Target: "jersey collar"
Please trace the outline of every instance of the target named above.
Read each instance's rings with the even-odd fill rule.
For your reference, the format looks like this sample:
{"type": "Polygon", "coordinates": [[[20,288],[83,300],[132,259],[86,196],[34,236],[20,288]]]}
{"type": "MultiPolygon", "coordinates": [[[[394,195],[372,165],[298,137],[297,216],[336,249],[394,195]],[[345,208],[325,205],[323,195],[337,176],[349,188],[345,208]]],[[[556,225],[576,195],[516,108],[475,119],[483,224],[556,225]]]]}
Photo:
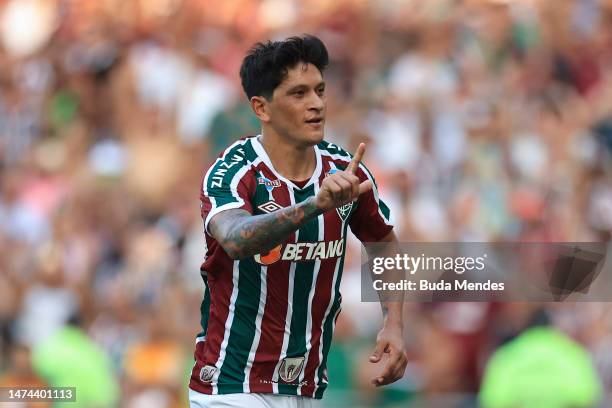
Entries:
{"type": "Polygon", "coordinates": [[[307,183],[302,187],[297,186],[290,180],[284,177],[275,169],[260,140],[261,134],[260,134],[252,138],[252,144],[254,149],[258,156],[262,158],[262,161],[266,164],[276,177],[294,189],[301,190],[308,188],[312,184],[318,181],[322,167],[322,161],[319,149],[317,145],[314,146],[316,159],[316,166],[312,175],[307,183]]]}

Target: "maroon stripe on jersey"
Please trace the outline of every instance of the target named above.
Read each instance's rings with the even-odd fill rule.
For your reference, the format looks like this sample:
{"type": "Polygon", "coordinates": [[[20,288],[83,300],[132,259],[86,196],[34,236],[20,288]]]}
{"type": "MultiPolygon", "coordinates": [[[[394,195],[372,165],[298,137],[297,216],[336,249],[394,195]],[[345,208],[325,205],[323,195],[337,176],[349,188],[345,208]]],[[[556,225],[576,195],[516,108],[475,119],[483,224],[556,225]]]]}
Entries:
{"type": "MultiPolygon", "coordinates": [[[[267,273],[267,294],[264,314],[261,323],[261,334],[250,374],[250,392],[273,393],[272,377],[281,353],[286,321],[288,303],[289,271],[291,262],[282,260],[268,266],[267,273]]],[[[291,206],[291,201],[287,187],[283,182],[280,187],[276,187],[272,191],[273,198],[276,203],[284,207],[291,206]]],[[[271,180],[277,179],[273,172],[262,162],[256,167],[265,177],[271,180]]],[[[287,242],[295,242],[295,234],[292,234],[287,242]]]]}
{"type": "Polygon", "coordinates": [[[201,341],[196,344],[194,356],[196,362],[192,370],[189,388],[201,393],[208,394],[212,394],[212,387],[208,384],[203,384],[199,378],[199,374],[202,368],[205,364],[203,363],[204,359],[204,351],[205,341],[201,341]]]}
{"type": "MultiPolygon", "coordinates": [[[[301,395],[306,396],[314,396],[315,388],[315,374],[320,364],[319,353],[324,315],[332,296],[333,290],[332,286],[335,268],[339,258],[322,259],[318,275],[311,310],[311,319],[312,323],[311,336],[311,341],[312,347],[309,353],[304,374],[304,384],[301,390],[301,395]]],[[[324,227],[324,241],[331,241],[337,239],[336,232],[342,228],[342,222],[336,211],[329,211],[325,214],[324,227]]],[[[323,170],[319,183],[322,183],[323,178],[331,168],[330,164],[331,158],[322,155],[323,161],[323,170]]]]}
{"type": "Polygon", "coordinates": [[[212,209],[213,206],[211,201],[209,197],[207,196],[202,192],[200,193],[201,209],[201,213],[202,221],[205,222],[206,216],[213,208],[212,209]]]}
{"type": "Polygon", "coordinates": [[[202,220],[204,221],[205,217],[205,214],[209,211],[210,211],[211,204],[209,199],[204,194],[204,182],[208,168],[206,168],[202,174],[199,186],[200,186],[200,193],[201,209],[200,207],[202,220]]]}
{"type": "MultiPolygon", "coordinates": [[[[196,351],[195,355],[197,362],[192,372],[190,387],[199,392],[208,394],[212,394],[212,385],[209,383],[204,383],[199,380],[199,373],[202,366],[209,365],[215,365],[219,356],[222,343],[225,331],[225,325],[229,312],[229,305],[233,287],[232,279],[233,261],[215,241],[212,256],[216,257],[215,264],[219,270],[213,271],[207,270],[208,284],[211,298],[210,309],[210,315],[206,335],[206,340],[197,345],[203,344],[203,349],[199,354],[196,346],[196,351]]],[[[207,236],[207,242],[214,241],[207,236]]],[[[203,267],[206,268],[206,261],[203,267]]]]}

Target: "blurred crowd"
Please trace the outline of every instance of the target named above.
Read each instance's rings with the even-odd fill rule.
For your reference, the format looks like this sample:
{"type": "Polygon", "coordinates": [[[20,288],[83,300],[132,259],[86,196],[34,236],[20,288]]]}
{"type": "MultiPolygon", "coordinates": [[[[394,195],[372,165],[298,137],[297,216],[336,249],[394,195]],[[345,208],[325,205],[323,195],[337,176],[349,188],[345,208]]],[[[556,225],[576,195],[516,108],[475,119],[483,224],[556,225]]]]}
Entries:
{"type": "MultiPolygon", "coordinates": [[[[234,139],[258,133],[258,124],[241,90],[238,71],[243,55],[253,42],[305,33],[317,34],[328,46],[332,63],[325,74],[328,93],[326,138],[352,151],[359,142],[367,141],[365,162],[375,175],[401,241],[609,241],[612,229],[612,0],[223,0],[99,0],[0,0],[0,385],[79,385],[81,406],[184,407],[203,290],[199,269],[205,251],[199,210],[199,190],[203,169],[234,139]]],[[[490,354],[534,324],[545,324],[563,332],[590,355],[603,391],[612,392],[612,307],[606,304],[468,303],[406,304],[406,336],[410,362],[405,379],[381,391],[368,386],[374,370],[366,360],[381,322],[379,306],[360,302],[360,245],[353,239],[348,249],[343,286],[344,304],[329,362],[330,382],[326,406],[354,403],[383,405],[429,398],[477,394],[490,354]]]]}

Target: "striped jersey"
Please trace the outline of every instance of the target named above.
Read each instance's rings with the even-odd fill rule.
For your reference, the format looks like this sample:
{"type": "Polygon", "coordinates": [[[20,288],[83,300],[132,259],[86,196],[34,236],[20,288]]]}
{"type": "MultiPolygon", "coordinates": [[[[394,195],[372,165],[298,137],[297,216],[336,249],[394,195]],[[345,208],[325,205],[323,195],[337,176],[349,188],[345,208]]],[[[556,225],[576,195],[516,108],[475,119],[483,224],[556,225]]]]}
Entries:
{"type": "Polygon", "coordinates": [[[232,260],[208,231],[208,224],[214,215],[224,210],[241,208],[255,215],[270,213],[303,201],[316,195],[326,175],[346,168],[352,158],[350,154],[333,144],[324,141],[315,146],[316,167],[311,179],[301,183],[288,180],[276,172],[259,139],[255,136],[240,140],[228,147],[205,173],[201,195],[206,243],[206,255],[201,269],[206,291],[201,306],[202,331],[196,339],[195,361],[189,388],[205,394],[254,393],[271,393],[321,398],[328,383],[326,363],[336,320],[341,309],[340,283],[344,259],[347,227],[363,242],[379,241],[391,231],[388,207],[379,199],[377,187],[371,174],[361,163],[357,173],[362,182],[370,178],[374,186],[372,190],[361,195],[357,201],[329,211],[307,222],[284,242],[266,253],[261,253],[242,260],[232,260]]]}

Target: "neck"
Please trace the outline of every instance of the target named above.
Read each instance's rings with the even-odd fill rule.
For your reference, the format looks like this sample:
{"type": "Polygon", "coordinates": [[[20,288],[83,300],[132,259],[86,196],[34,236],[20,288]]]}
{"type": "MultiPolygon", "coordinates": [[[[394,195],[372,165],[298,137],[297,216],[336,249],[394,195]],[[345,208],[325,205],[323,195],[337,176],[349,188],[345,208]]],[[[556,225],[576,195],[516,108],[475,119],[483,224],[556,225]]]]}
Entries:
{"type": "Polygon", "coordinates": [[[262,144],[276,171],[280,173],[285,178],[296,181],[301,181],[309,179],[314,171],[316,166],[316,157],[314,147],[310,145],[298,145],[270,130],[264,129],[260,138],[262,144]]]}

